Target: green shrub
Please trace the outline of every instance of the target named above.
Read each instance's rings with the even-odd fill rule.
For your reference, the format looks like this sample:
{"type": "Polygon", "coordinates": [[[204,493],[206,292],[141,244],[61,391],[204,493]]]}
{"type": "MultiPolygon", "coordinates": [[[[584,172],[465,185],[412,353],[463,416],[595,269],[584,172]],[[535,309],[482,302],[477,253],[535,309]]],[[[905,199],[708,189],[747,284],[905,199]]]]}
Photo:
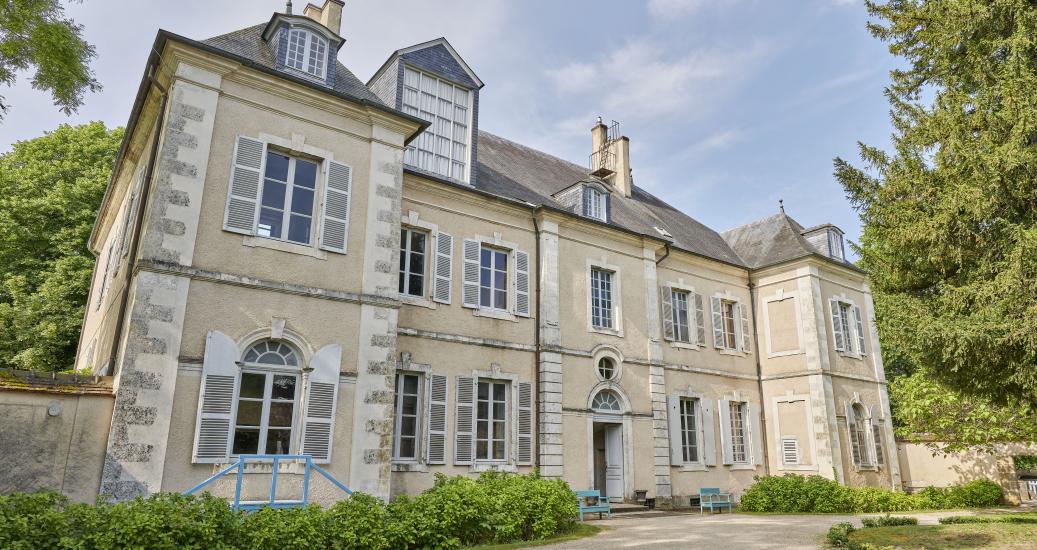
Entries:
{"type": "Polygon", "coordinates": [[[894,526],[917,525],[918,521],[917,518],[909,517],[895,517],[888,515],[884,516],[871,518],[863,518],[862,521],[863,526],[867,528],[894,526]]]}
{"type": "Polygon", "coordinates": [[[972,508],[997,506],[1003,501],[1003,492],[1001,486],[995,482],[987,479],[980,479],[961,485],[957,485],[950,488],[948,500],[951,507],[961,507],[972,508]]]}
{"type": "Polygon", "coordinates": [[[850,545],[850,534],[856,530],[853,524],[846,522],[833,525],[829,530],[826,537],[828,543],[835,547],[842,548],[848,548],[850,545]]]}
{"type": "Polygon", "coordinates": [[[385,530],[389,517],[387,509],[379,499],[362,493],[354,493],[350,498],[340,501],[326,511],[326,529],[335,535],[330,539],[330,548],[337,550],[365,549],[382,550],[393,548],[390,544],[390,533],[385,530]]]}
{"type": "Polygon", "coordinates": [[[940,518],[938,523],[945,524],[970,524],[993,523],[1024,524],[1037,524],[1037,516],[1032,515],[1012,514],[1006,514],[994,516],[955,516],[940,518]]]}

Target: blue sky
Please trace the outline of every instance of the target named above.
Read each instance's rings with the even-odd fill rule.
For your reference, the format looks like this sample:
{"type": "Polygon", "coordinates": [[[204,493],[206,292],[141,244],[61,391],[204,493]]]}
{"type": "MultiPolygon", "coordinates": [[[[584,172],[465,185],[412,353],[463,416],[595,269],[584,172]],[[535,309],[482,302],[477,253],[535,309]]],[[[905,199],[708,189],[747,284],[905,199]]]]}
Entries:
{"type": "MultiPolygon", "coordinates": [[[[806,226],[827,222],[842,226],[851,241],[859,235],[859,221],[831,174],[834,156],[857,160],[856,141],[885,146],[891,129],[882,91],[895,60],[864,28],[868,17],[861,0],[653,0],[637,1],[457,0],[345,0],[342,35],[348,40],[338,58],[365,81],[393,50],[445,35],[486,84],[480,102],[480,126],[486,130],[584,165],[590,152],[590,130],[596,116],[617,120],[630,141],[635,182],[716,230],[727,229],[775,213],[781,197],[789,213],[806,226]]],[[[31,89],[23,75],[16,87],[0,91],[13,107],[0,126],[0,151],[8,150],[14,141],[31,138],[64,122],[104,121],[110,125],[125,125],[150,45],[158,28],[199,39],[265,21],[284,2],[265,0],[211,0],[143,1],[86,0],[67,9],[99,52],[93,66],[105,90],[89,96],[79,113],[67,118],[51,106],[49,96],[31,89]]],[[[296,13],[306,3],[296,0],[296,13]]]]}

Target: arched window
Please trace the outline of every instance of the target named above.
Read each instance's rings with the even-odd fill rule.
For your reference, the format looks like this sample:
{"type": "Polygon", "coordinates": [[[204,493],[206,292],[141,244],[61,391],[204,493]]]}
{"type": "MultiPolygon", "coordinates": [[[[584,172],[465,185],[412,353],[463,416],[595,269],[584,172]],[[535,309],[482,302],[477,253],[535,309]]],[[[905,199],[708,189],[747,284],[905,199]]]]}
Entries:
{"type": "Polygon", "coordinates": [[[870,457],[868,452],[866,440],[866,433],[869,428],[864,407],[859,403],[855,403],[851,408],[854,416],[852,424],[850,426],[850,437],[854,464],[866,466],[871,465],[870,457]]]}
{"type": "Polygon", "coordinates": [[[622,408],[621,403],[617,395],[612,390],[601,390],[594,398],[592,402],[592,409],[596,411],[615,413],[616,412],[621,412],[622,408]]]}
{"type": "Polygon", "coordinates": [[[253,344],[244,354],[236,404],[234,437],[232,447],[232,454],[288,454],[292,452],[297,414],[297,404],[301,387],[298,353],[290,346],[282,342],[268,340],[253,344]]]}
{"type": "Polygon", "coordinates": [[[610,380],[615,376],[616,372],[615,363],[613,359],[609,357],[602,357],[598,362],[598,372],[602,379],[606,380],[610,380]]]}
{"type": "Polygon", "coordinates": [[[319,78],[324,78],[328,47],[327,40],[308,30],[298,28],[289,30],[288,52],[285,63],[288,67],[308,73],[319,78]]]}

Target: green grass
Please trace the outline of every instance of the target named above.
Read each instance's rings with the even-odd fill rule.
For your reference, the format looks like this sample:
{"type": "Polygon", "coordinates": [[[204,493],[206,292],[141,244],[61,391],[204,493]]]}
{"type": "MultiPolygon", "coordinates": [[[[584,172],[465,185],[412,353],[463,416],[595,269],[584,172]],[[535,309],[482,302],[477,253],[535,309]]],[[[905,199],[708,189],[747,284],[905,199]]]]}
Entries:
{"type": "Polygon", "coordinates": [[[879,547],[890,546],[905,550],[984,549],[1029,550],[1037,546],[1037,525],[1011,524],[967,524],[882,527],[862,529],[853,532],[850,536],[851,541],[859,543],[869,543],[879,547]]]}
{"type": "Polygon", "coordinates": [[[523,541],[510,543],[500,544],[481,545],[472,547],[472,550],[510,550],[528,548],[570,541],[593,536],[602,531],[602,527],[581,522],[571,531],[545,539],[530,541],[523,541]]]}

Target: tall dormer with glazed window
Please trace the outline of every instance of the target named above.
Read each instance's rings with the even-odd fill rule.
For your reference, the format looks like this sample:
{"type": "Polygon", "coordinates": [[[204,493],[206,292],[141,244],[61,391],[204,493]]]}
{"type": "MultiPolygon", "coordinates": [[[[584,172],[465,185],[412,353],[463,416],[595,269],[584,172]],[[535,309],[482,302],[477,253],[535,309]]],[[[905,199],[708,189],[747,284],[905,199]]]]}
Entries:
{"type": "Polygon", "coordinates": [[[276,69],[297,77],[316,82],[333,88],[335,84],[338,50],[346,40],[339,36],[343,3],[339,0],[325,0],[324,6],[319,8],[312,4],[305,6],[303,15],[291,14],[291,2],[287,4],[286,13],[274,13],[261,35],[275,55],[275,65],[276,69]]]}

